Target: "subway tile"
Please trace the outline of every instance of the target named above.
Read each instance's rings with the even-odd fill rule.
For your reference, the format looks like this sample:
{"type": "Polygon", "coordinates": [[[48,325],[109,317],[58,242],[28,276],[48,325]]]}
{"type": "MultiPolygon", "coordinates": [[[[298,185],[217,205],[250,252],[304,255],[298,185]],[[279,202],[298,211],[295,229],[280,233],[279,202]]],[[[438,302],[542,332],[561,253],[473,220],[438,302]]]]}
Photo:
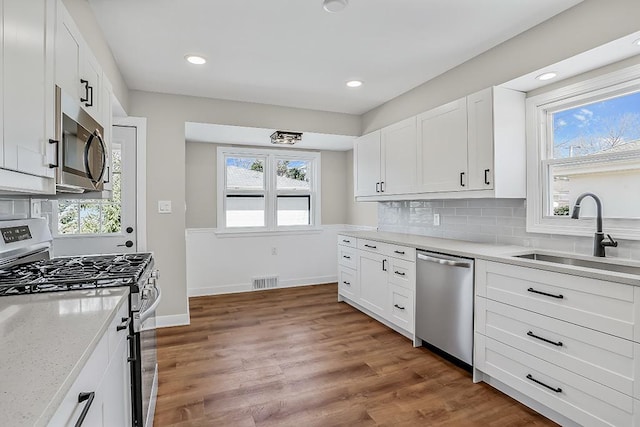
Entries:
{"type": "Polygon", "coordinates": [[[495,217],[485,217],[477,216],[479,217],[471,216],[469,217],[468,218],[468,224],[473,225],[496,225],[498,219],[495,217]]]}
{"type": "Polygon", "coordinates": [[[486,225],[482,225],[484,226],[480,226],[480,230],[479,230],[481,233],[498,235],[502,235],[509,236],[513,235],[513,228],[511,227],[507,227],[498,225],[494,226],[486,225]]]}
{"type": "Polygon", "coordinates": [[[524,218],[514,217],[500,217],[498,218],[497,219],[497,224],[505,226],[518,227],[526,228],[526,221],[524,218]]]}
{"type": "Polygon", "coordinates": [[[526,218],[526,208],[513,208],[513,216],[515,217],[526,218]]]}
{"type": "Polygon", "coordinates": [[[524,238],[520,237],[504,236],[497,236],[497,242],[498,244],[509,245],[513,245],[527,247],[531,246],[531,243],[529,239],[524,238]]]}
{"type": "Polygon", "coordinates": [[[513,208],[482,208],[482,216],[491,216],[506,217],[510,217],[512,216],[513,208]]]}
{"type": "Polygon", "coordinates": [[[457,208],[464,208],[468,206],[468,203],[466,199],[454,199],[450,200],[444,200],[444,207],[457,208]]]}
{"type": "Polygon", "coordinates": [[[434,208],[432,212],[437,213],[441,215],[442,216],[446,215],[450,216],[454,216],[456,208],[434,208]]]}
{"type": "Polygon", "coordinates": [[[455,210],[455,214],[459,216],[475,216],[480,217],[482,214],[482,209],[480,208],[456,208],[455,210]]]}
{"type": "Polygon", "coordinates": [[[424,201],[424,207],[427,208],[440,208],[444,207],[444,201],[442,200],[431,200],[427,201],[424,201]]]}
{"type": "Polygon", "coordinates": [[[465,216],[457,216],[445,215],[441,215],[441,224],[467,224],[467,217],[465,216]]]}
{"type": "Polygon", "coordinates": [[[567,252],[574,252],[574,242],[570,239],[532,239],[533,246],[536,248],[558,251],[567,252]]]}

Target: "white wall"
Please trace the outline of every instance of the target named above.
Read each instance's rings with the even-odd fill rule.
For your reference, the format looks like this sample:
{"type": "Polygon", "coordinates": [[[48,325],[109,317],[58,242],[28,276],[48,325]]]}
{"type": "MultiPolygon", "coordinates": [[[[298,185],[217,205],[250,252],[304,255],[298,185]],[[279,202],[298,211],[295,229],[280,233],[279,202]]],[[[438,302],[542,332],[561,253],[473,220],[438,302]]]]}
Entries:
{"type": "Polygon", "coordinates": [[[279,287],[285,287],[333,282],[337,281],[337,266],[336,249],[337,235],[341,230],[357,228],[341,225],[327,225],[321,227],[321,231],[311,233],[268,236],[229,237],[216,234],[214,229],[188,229],[186,233],[187,275],[187,290],[189,296],[208,295],[224,293],[250,291],[252,278],[271,276],[279,276],[279,287]],[[274,247],[277,255],[272,253],[274,247]]]}

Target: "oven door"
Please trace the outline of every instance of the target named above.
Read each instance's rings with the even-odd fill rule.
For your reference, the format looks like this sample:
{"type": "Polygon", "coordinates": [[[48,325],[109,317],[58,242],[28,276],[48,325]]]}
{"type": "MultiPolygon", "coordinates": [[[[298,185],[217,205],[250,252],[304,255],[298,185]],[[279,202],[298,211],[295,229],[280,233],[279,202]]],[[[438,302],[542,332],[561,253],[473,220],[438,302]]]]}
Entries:
{"type": "Polygon", "coordinates": [[[137,360],[138,362],[135,389],[134,405],[136,409],[137,426],[144,427],[152,427],[158,386],[158,375],[156,329],[155,311],[161,299],[161,290],[154,284],[143,286],[141,293],[141,301],[140,310],[134,323],[134,329],[139,341],[137,360]]]}

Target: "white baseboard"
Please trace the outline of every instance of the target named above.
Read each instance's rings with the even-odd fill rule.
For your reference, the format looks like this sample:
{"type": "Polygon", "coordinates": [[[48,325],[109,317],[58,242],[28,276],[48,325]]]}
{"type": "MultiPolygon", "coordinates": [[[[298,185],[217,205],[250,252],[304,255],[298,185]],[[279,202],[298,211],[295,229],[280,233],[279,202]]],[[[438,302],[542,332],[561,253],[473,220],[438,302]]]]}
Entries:
{"type": "MultiPolygon", "coordinates": [[[[209,286],[194,288],[188,288],[187,293],[188,297],[207,296],[216,295],[245,292],[249,292],[253,291],[250,283],[245,283],[241,284],[233,284],[218,286],[209,286]]],[[[319,276],[315,277],[298,279],[293,279],[279,282],[279,287],[274,289],[314,285],[328,283],[333,283],[337,281],[337,276],[319,276]]]]}
{"type": "Polygon", "coordinates": [[[188,313],[184,314],[159,316],[156,316],[156,327],[159,328],[178,326],[184,326],[190,324],[190,317],[188,313]]]}

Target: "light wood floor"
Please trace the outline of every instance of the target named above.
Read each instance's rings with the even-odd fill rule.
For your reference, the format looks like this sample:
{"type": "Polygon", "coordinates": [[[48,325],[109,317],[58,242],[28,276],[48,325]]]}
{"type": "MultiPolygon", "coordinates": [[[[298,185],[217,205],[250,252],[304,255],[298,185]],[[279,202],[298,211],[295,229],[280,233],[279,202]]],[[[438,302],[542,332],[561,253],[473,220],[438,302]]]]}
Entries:
{"type": "Polygon", "coordinates": [[[423,348],[413,348],[410,341],[344,303],[338,303],[336,284],[314,286],[190,299],[191,325],[158,330],[159,389],[154,426],[302,426],[532,426],[555,425],[519,403],[484,384],[473,384],[470,374],[423,348]]]}

